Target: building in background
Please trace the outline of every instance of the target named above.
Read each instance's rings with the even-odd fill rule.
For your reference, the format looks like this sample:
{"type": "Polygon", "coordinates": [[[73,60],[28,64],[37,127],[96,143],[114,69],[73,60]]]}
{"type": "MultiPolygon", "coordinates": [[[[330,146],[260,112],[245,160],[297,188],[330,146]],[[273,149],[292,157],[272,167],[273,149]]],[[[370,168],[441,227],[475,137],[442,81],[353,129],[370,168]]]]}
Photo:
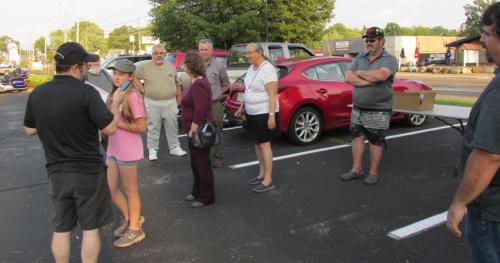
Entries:
{"type": "MultiPolygon", "coordinates": [[[[447,44],[463,38],[459,37],[430,36],[385,36],[386,41],[385,45],[386,51],[399,59],[400,64],[406,65],[410,64],[414,65],[431,64],[428,62],[432,62],[442,64],[444,63],[447,50],[447,44]]],[[[323,53],[326,55],[339,56],[346,56],[353,57],[360,53],[365,51],[365,46],[364,39],[357,38],[355,39],[350,39],[328,40],[324,41],[323,53]]]]}
{"type": "Polygon", "coordinates": [[[488,65],[492,65],[492,63],[489,63],[486,58],[486,49],[479,43],[480,35],[476,35],[458,40],[447,44],[446,46],[454,56],[456,59],[452,63],[459,66],[471,66],[488,65]]]}

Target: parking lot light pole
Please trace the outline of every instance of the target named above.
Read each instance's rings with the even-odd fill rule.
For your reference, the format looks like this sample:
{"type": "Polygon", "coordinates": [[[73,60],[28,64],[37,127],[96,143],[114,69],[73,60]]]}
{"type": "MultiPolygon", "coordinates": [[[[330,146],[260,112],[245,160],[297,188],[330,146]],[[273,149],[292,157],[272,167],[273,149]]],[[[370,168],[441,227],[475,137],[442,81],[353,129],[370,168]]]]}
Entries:
{"type": "Polygon", "coordinates": [[[268,41],[268,2],[269,1],[265,0],[265,37],[267,43],[268,41]]]}

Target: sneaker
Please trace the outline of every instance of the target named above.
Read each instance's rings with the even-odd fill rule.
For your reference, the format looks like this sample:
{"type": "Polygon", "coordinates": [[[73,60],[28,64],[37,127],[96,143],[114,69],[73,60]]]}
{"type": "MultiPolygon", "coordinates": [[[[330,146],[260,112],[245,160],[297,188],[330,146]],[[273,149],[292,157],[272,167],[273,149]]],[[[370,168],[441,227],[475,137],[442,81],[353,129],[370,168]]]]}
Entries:
{"type": "Polygon", "coordinates": [[[185,151],[179,146],[176,147],[171,150],[170,151],[170,155],[181,156],[185,156],[187,154],[186,151],[185,151]]]}
{"type": "Polygon", "coordinates": [[[201,208],[207,205],[203,203],[198,201],[196,201],[192,203],[191,206],[193,208],[201,208]]]}
{"type": "Polygon", "coordinates": [[[222,160],[214,160],[213,163],[213,168],[220,168],[224,166],[224,161],[222,160]]]}
{"type": "Polygon", "coordinates": [[[357,173],[351,170],[350,171],[346,173],[341,175],[340,178],[343,181],[348,181],[363,178],[364,174],[363,171],[361,171],[357,173]]]}
{"type": "Polygon", "coordinates": [[[128,228],[126,232],[123,235],[123,236],[113,242],[113,246],[118,248],[122,248],[130,246],[141,241],[145,238],[145,234],[141,227],[140,229],[135,231],[128,228]]]}
{"type": "Polygon", "coordinates": [[[250,185],[254,185],[261,184],[263,180],[263,178],[255,177],[253,178],[252,178],[246,181],[246,183],[250,185]]]}
{"type": "Polygon", "coordinates": [[[364,183],[364,184],[369,185],[373,185],[379,182],[379,176],[377,175],[371,174],[365,178],[364,183]]]}
{"type": "Polygon", "coordinates": [[[149,159],[150,161],[154,161],[158,159],[157,156],[157,151],[154,149],[150,149],[149,152],[149,159]]]}
{"type": "Polygon", "coordinates": [[[255,186],[252,190],[257,193],[260,193],[268,191],[274,189],[276,187],[272,182],[270,185],[266,186],[262,183],[258,184],[260,185],[255,186]]]}
{"type": "MultiPolygon", "coordinates": [[[[122,221],[120,225],[113,231],[113,236],[117,237],[121,237],[126,231],[128,227],[129,223],[126,221],[122,221]]],[[[140,225],[142,226],[145,221],[145,219],[142,215],[140,218],[140,225]]]]}
{"type": "Polygon", "coordinates": [[[189,201],[194,201],[195,199],[195,197],[191,194],[190,194],[184,198],[186,199],[184,200],[189,201]]]}

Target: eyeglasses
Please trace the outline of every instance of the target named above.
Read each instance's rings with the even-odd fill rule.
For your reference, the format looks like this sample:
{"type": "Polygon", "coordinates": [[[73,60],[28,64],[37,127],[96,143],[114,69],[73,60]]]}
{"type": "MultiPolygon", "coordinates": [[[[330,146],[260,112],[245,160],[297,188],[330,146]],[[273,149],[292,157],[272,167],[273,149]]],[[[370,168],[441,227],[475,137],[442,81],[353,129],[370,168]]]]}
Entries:
{"type": "Polygon", "coordinates": [[[365,43],[373,43],[377,40],[379,39],[365,39],[365,43]]]}

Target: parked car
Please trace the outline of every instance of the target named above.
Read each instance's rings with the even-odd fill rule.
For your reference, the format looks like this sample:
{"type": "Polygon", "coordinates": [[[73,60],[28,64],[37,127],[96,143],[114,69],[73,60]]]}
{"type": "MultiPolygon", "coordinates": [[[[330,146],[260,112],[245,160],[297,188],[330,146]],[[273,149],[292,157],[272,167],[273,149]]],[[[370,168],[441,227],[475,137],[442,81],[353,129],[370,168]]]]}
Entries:
{"type": "Polygon", "coordinates": [[[28,89],[27,88],[27,84],[26,86],[25,80],[27,77],[27,72],[24,70],[20,68],[16,68],[15,70],[1,77],[0,78],[0,92],[21,91],[28,89]]]}
{"type": "MultiPolygon", "coordinates": [[[[175,52],[168,52],[165,57],[166,61],[170,62],[177,69],[178,75],[181,80],[183,88],[183,92],[190,88],[191,80],[187,74],[184,71],[182,67],[185,57],[187,53],[186,51],[179,51],[175,52]]],[[[228,51],[224,50],[214,50],[213,55],[214,59],[220,62],[225,66],[228,56],[228,51]]],[[[195,49],[191,52],[197,52],[195,49]]]]}
{"type": "Polygon", "coordinates": [[[113,67],[117,59],[127,59],[133,62],[134,63],[147,60],[151,60],[152,58],[151,54],[144,54],[142,55],[121,55],[113,57],[108,58],[102,61],[101,64],[101,68],[106,70],[111,74],[112,74],[111,70],[108,68],[113,67]]]}
{"type": "MultiPolygon", "coordinates": [[[[313,57],[315,56],[314,52],[304,45],[297,43],[291,43],[272,42],[268,43],[257,43],[263,46],[264,54],[272,63],[288,59],[309,57],[313,57]]],[[[250,65],[247,60],[246,55],[246,48],[248,44],[238,44],[232,46],[229,51],[229,57],[227,61],[227,71],[231,83],[235,82],[237,78],[244,74],[250,65]]]]}
{"type": "MultiPolygon", "coordinates": [[[[319,139],[323,131],[335,128],[348,126],[350,122],[351,109],[348,105],[352,104],[352,86],[345,82],[345,73],[349,67],[352,59],[340,57],[317,57],[308,59],[284,61],[276,64],[279,78],[278,83],[278,96],[280,112],[280,128],[282,133],[286,133],[288,138],[294,143],[300,145],[312,144],[319,139]]],[[[232,90],[226,100],[226,114],[229,120],[238,122],[240,120],[233,115],[240,106],[243,100],[245,88],[243,81],[244,77],[240,77],[232,86],[232,90]]],[[[413,90],[430,90],[428,86],[419,81],[404,79],[395,79],[393,86],[394,91],[413,90]]],[[[410,126],[421,126],[426,119],[426,115],[414,115],[397,113],[393,115],[393,120],[405,120],[410,126]]]]}

